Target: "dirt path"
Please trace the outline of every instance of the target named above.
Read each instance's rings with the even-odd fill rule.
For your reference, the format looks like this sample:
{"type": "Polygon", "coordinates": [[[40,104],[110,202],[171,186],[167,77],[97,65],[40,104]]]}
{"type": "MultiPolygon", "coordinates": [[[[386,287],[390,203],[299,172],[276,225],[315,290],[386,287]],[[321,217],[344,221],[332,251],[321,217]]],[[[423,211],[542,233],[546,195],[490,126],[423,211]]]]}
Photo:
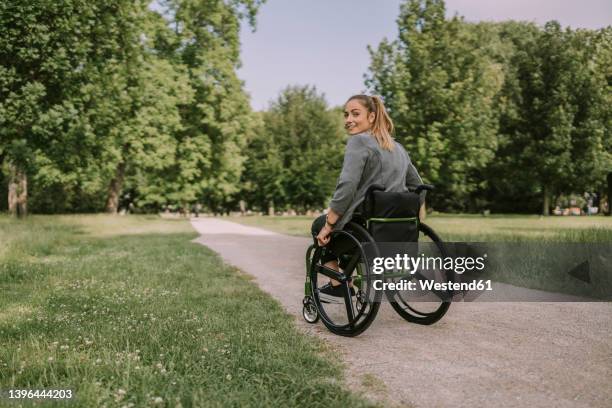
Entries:
{"type": "Polygon", "coordinates": [[[488,406],[511,407],[612,407],[612,303],[541,303],[531,302],[495,303],[454,303],[442,320],[431,326],[410,325],[396,315],[388,304],[383,304],[376,320],[366,332],[355,338],[344,338],[330,334],[322,324],[309,325],[301,319],[304,275],[304,255],[310,239],[283,235],[214,218],[192,219],[193,225],[201,235],[196,241],[219,253],[225,261],[254,276],[260,287],[277,299],[295,319],[298,326],[325,339],[338,349],[347,368],[347,381],[351,387],[389,405],[424,407],[469,407],[488,406]]]}

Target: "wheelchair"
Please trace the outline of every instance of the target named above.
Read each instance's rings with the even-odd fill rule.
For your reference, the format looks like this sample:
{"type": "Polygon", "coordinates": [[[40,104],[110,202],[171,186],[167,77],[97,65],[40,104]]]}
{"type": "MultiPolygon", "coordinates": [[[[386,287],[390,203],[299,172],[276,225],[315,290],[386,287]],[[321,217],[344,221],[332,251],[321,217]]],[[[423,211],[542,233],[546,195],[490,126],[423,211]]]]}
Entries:
{"type": "MultiPolygon", "coordinates": [[[[445,258],[449,255],[442,241],[432,228],[419,221],[419,192],[433,190],[433,185],[419,185],[414,191],[402,193],[385,193],[382,186],[374,185],[368,191],[362,207],[341,230],[333,230],[329,244],[325,247],[319,247],[316,241],[308,247],[306,254],[306,274],[303,303],[303,318],[312,325],[320,320],[334,334],[350,337],[359,335],[372,324],[379,310],[384,295],[396,312],[408,322],[425,325],[430,325],[441,319],[449,309],[453,293],[449,291],[416,291],[407,296],[405,292],[397,290],[379,290],[381,282],[415,282],[426,279],[425,275],[419,271],[411,273],[400,270],[378,274],[373,273],[373,259],[385,254],[385,249],[375,237],[394,228],[396,242],[398,230],[400,239],[408,237],[407,244],[431,247],[437,256],[445,258]],[[374,195],[405,194],[411,200],[405,208],[395,200],[390,211],[385,212],[383,217],[378,217],[373,205],[374,195]],[[319,291],[328,282],[329,277],[341,283],[343,298],[329,296],[319,291]],[[329,259],[330,250],[339,262],[339,272],[324,265],[322,259],[329,259]],[[341,249],[334,249],[334,242],[342,242],[341,249]],[[406,236],[405,230],[411,230],[406,236]]],[[[437,282],[453,282],[452,271],[434,271],[437,282]]]]}

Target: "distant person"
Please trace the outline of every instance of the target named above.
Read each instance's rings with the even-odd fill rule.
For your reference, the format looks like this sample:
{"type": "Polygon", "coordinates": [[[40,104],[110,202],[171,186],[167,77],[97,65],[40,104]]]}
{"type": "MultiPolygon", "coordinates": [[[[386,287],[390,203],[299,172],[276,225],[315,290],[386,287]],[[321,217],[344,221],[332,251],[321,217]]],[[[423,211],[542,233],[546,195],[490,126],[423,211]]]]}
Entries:
{"type": "MultiPolygon", "coordinates": [[[[342,229],[351,219],[358,206],[363,202],[368,188],[376,183],[385,186],[385,191],[396,192],[406,191],[408,187],[414,188],[422,183],[422,179],[413,165],[407,152],[392,136],[394,127],[381,99],[377,96],[355,95],[348,99],[344,107],[345,128],[350,136],[346,146],[342,170],[326,215],[319,216],[312,224],[311,233],[321,246],[328,245],[332,231],[342,229]]],[[[342,290],[339,282],[332,280],[321,288],[321,292],[328,295],[342,297],[342,290]]],[[[339,271],[337,256],[328,253],[322,260],[325,266],[339,271]]],[[[421,195],[421,207],[422,211],[425,195],[425,191],[421,195]]]]}

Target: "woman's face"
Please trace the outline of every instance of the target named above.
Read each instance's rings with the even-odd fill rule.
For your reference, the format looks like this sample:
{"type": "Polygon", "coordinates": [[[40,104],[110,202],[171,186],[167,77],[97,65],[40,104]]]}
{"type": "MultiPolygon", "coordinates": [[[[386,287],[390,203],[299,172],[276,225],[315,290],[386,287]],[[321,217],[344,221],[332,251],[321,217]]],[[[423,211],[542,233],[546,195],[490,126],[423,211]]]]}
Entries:
{"type": "Polygon", "coordinates": [[[362,105],[358,100],[354,99],[346,103],[344,110],[345,128],[348,133],[352,135],[364,132],[370,129],[374,122],[375,114],[372,112],[368,112],[367,108],[362,105]]]}

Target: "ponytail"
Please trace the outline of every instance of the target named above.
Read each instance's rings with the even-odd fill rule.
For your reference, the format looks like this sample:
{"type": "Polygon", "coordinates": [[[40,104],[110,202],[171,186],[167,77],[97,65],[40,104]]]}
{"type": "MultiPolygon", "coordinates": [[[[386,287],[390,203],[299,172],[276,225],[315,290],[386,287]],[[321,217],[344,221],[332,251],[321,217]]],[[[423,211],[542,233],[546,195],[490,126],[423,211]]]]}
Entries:
{"type": "Polygon", "coordinates": [[[369,112],[373,112],[375,115],[374,123],[372,124],[371,131],[376,140],[381,148],[390,151],[394,149],[394,142],[392,135],[394,128],[392,121],[385,108],[382,100],[379,96],[357,95],[353,95],[347,102],[355,99],[360,101],[360,102],[369,112]]]}
{"type": "Polygon", "coordinates": [[[391,119],[388,114],[380,97],[376,96],[372,96],[371,98],[375,107],[375,120],[372,128],[372,132],[381,147],[386,150],[393,150],[394,144],[392,136],[394,126],[391,119]]]}

